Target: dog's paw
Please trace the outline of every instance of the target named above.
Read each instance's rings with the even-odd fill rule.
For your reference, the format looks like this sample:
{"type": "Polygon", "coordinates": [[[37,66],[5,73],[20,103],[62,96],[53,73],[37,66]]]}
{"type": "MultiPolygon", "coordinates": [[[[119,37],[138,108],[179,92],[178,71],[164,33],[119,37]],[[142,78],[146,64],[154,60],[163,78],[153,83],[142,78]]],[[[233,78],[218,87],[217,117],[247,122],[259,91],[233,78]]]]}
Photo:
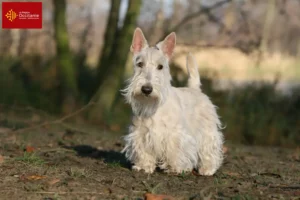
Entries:
{"type": "Polygon", "coordinates": [[[136,165],[134,165],[133,167],[132,165],[132,170],[135,171],[140,171],[142,168],[136,165]]]}
{"type": "Polygon", "coordinates": [[[199,169],[199,174],[203,176],[210,176],[215,175],[213,174],[217,171],[214,169],[210,169],[203,167],[199,169]]]}
{"type": "Polygon", "coordinates": [[[165,169],[164,172],[165,172],[172,175],[178,175],[187,174],[191,172],[193,170],[191,169],[180,169],[168,168],[170,169],[165,169]]]}
{"type": "Polygon", "coordinates": [[[155,166],[145,166],[143,167],[135,165],[131,168],[135,171],[139,171],[143,170],[146,172],[144,173],[152,174],[154,172],[155,168],[155,166]]]}

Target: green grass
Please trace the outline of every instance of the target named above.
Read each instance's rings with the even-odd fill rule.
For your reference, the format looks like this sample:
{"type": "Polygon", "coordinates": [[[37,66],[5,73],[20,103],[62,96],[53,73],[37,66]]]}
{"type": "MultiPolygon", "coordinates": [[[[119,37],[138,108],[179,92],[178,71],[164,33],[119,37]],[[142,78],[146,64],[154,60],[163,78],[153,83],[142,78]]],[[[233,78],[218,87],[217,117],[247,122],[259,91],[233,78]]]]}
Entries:
{"type": "Polygon", "coordinates": [[[24,152],[23,156],[22,157],[18,157],[14,159],[17,161],[24,162],[24,163],[32,165],[37,165],[39,166],[45,164],[45,161],[38,156],[37,157],[36,153],[32,153],[24,152]]]}
{"type": "Polygon", "coordinates": [[[158,183],[155,185],[149,185],[146,181],[142,181],[143,185],[146,187],[146,191],[152,194],[155,194],[159,193],[159,188],[162,187],[162,183],[158,183]]]}
{"type": "Polygon", "coordinates": [[[250,200],[254,199],[254,198],[248,195],[239,195],[241,194],[237,195],[231,198],[233,200],[250,200]]]}
{"type": "Polygon", "coordinates": [[[113,162],[109,162],[108,161],[107,166],[113,168],[117,168],[122,167],[120,162],[115,161],[113,162]]]}
{"type": "Polygon", "coordinates": [[[75,167],[71,167],[70,170],[67,171],[67,174],[72,177],[75,178],[82,178],[82,177],[86,178],[91,176],[91,172],[89,170],[82,168],[75,167]]]}

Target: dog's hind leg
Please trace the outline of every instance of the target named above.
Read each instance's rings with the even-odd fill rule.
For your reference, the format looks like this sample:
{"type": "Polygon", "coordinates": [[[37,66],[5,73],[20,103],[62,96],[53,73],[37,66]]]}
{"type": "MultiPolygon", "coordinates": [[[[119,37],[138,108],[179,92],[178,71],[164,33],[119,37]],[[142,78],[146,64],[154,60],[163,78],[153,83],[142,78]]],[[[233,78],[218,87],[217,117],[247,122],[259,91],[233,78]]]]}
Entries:
{"type": "Polygon", "coordinates": [[[221,133],[216,130],[212,131],[210,131],[206,133],[203,134],[201,138],[200,146],[198,154],[200,159],[199,166],[199,174],[206,176],[210,176],[214,174],[218,169],[221,165],[223,160],[223,154],[222,150],[223,144],[223,137],[221,133]]]}

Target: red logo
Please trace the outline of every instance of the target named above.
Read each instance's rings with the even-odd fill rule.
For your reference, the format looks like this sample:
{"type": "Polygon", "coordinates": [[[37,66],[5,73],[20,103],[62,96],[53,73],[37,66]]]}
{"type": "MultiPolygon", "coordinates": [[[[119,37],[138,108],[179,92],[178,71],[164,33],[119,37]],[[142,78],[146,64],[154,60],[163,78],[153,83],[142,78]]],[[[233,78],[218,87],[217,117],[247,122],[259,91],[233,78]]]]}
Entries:
{"type": "Polygon", "coordinates": [[[42,27],[42,2],[2,2],[2,28],[5,29],[41,29],[42,27]]]}

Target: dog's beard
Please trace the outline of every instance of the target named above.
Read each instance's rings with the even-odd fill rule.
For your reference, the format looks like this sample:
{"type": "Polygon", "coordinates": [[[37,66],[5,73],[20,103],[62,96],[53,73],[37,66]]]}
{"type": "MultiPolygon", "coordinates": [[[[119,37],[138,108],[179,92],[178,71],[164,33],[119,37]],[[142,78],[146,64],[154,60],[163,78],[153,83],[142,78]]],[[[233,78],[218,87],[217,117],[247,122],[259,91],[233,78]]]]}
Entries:
{"type": "Polygon", "coordinates": [[[161,85],[157,84],[152,84],[153,88],[153,92],[151,94],[147,95],[143,94],[141,91],[141,85],[143,85],[136,81],[133,81],[137,79],[138,78],[134,77],[133,78],[128,80],[129,85],[128,83],[127,87],[122,90],[121,91],[127,102],[127,103],[131,104],[132,109],[133,113],[137,116],[144,117],[148,118],[154,115],[159,107],[164,104],[167,98],[169,92],[169,88],[167,84],[163,87],[161,85]]]}
{"type": "Polygon", "coordinates": [[[152,116],[153,115],[154,115],[161,103],[159,97],[152,95],[147,96],[143,94],[137,94],[132,97],[132,101],[130,102],[132,109],[133,113],[137,116],[139,116],[147,118],[152,116]]]}
{"type": "Polygon", "coordinates": [[[147,118],[153,116],[156,112],[160,105],[161,106],[165,101],[166,96],[162,94],[164,93],[158,93],[156,89],[149,95],[144,94],[139,91],[137,92],[130,87],[126,87],[122,92],[126,99],[127,103],[131,104],[132,110],[135,115],[138,116],[147,118]]]}

